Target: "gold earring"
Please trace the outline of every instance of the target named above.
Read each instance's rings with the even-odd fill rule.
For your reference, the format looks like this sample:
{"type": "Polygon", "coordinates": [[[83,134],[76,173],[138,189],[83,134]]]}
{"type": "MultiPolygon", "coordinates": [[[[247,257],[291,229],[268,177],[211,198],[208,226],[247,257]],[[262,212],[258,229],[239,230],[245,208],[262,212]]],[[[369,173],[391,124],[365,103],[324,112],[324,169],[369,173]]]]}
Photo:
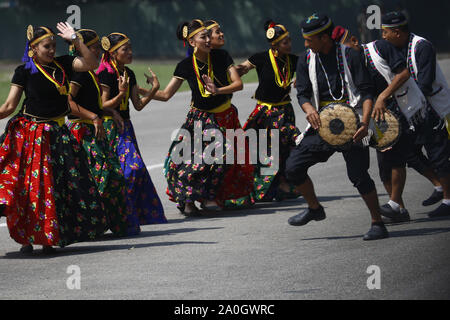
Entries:
{"type": "Polygon", "coordinates": [[[278,51],[276,48],[273,52],[275,57],[278,57],[278,51]]]}
{"type": "Polygon", "coordinates": [[[34,56],[34,53],[32,49],[31,48],[28,52],[28,57],[31,58],[34,56]]]}
{"type": "Polygon", "coordinates": [[[198,49],[197,47],[194,47],[194,54],[197,53],[198,49]]]}

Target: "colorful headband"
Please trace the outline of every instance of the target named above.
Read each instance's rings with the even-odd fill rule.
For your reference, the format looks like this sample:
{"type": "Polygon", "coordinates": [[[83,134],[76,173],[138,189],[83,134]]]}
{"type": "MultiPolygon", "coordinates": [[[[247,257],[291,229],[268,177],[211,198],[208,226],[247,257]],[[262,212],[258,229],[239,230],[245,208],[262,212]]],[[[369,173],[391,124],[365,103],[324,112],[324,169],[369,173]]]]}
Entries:
{"type": "Polygon", "coordinates": [[[392,28],[396,28],[407,25],[408,23],[408,21],[403,21],[398,23],[392,24],[383,24],[381,25],[382,29],[392,28]]]}
{"type": "Polygon", "coordinates": [[[27,39],[23,57],[22,58],[22,62],[26,63],[25,64],[25,68],[26,70],[30,70],[31,74],[34,74],[38,72],[38,70],[34,62],[33,58],[32,58],[34,54],[31,48],[31,46],[49,37],[53,37],[55,35],[48,28],[44,27],[39,27],[47,32],[46,33],[46,34],[32,41],[34,34],[34,29],[32,25],[29,25],[27,29],[27,39]]]}
{"type": "Polygon", "coordinates": [[[188,27],[186,24],[183,28],[182,33],[183,39],[188,40],[198,33],[202,31],[207,29],[204,25],[202,21],[198,19],[193,20],[196,21],[202,26],[189,33],[188,31],[188,27]]]}
{"type": "Polygon", "coordinates": [[[302,31],[303,36],[312,36],[320,33],[329,28],[332,24],[332,20],[328,18],[328,22],[323,26],[317,29],[313,30],[309,32],[305,32],[304,28],[303,27],[302,31]]]}
{"type": "Polygon", "coordinates": [[[268,29],[266,33],[266,35],[267,39],[271,40],[275,37],[276,32],[274,28],[275,27],[277,26],[281,28],[284,32],[283,34],[273,41],[270,43],[273,45],[274,45],[280,41],[288,36],[289,36],[289,32],[287,30],[283,25],[279,24],[271,24],[268,29]]]}
{"type": "Polygon", "coordinates": [[[122,40],[112,47],[111,46],[110,40],[106,37],[102,37],[101,42],[102,48],[106,51],[110,52],[111,53],[118,49],[119,48],[123,45],[130,41],[130,40],[125,34],[119,33],[111,33],[110,35],[116,34],[124,37],[126,38],[122,40]]]}
{"type": "Polygon", "coordinates": [[[84,44],[88,47],[96,43],[100,40],[99,37],[95,31],[91,29],[81,29],[76,32],[78,36],[78,38],[79,36],[84,43],[84,39],[81,33],[82,31],[86,31],[91,32],[95,34],[95,37],[93,39],[86,43],[84,44]]]}
{"type": "MultiPolygon", "coordinates": [[[[99,37],[94,30],[88,29],[81,29],[76,32],[78,38],[84,43],[84,39],[81,33],[81,31],[89,31],[94,33],[95,35],[95,37],[91,40],[84,44],[88,47],[98,42],[99,41],[99,37]]],[[[75,48],[74,44],[71,44],[69,47],[69,52],[75,54],[75,48]]]]}
{"type": "Polygon", "coordinates": [[[215,27],[220,27],[220,25],[216,22],[214,20],[214,23],[206,27],[207,30],[209,30],[215,27]]]}
{"type": "Polygon", "coordinates": [[[46,34],[42,35],[42,36],[35,39],[35,40],[31,41],[31,38],[32,40],[34,33],[34,29],[32,25],[29,25],[27,29],[27,38],[29,42],[30,40],[30,46],[31,46],[49,37],[53,37],[54,35],[55,34],[48,29],[48,28],[41,26],[40,28],[46,31],[46,34]]]}

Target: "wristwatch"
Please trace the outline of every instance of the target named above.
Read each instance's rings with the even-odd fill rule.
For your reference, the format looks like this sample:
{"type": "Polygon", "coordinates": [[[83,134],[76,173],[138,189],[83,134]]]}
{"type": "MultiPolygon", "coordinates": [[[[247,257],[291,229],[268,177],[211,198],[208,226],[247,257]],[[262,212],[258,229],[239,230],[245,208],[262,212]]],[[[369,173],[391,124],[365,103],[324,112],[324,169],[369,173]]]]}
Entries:
{"type": "Polygon", "coordinates": [[[71,36],[71,41],[74,42],[78,37],[79,36],[75,33],[74,32],[71,36]]]}

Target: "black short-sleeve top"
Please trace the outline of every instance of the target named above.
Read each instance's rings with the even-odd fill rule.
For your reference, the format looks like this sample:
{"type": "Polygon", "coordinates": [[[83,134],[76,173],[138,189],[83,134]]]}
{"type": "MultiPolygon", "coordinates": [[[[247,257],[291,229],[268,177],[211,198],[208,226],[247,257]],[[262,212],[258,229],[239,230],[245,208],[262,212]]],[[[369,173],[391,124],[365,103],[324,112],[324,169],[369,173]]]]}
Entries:
{"type": "MultiPolygon", "coordinates": [[[[119,94],[118,79],[118,74],[115,72],[110,74],[107,69],[106,69],[99,73],[98,77],[101,84],[109,88],[110,90],[110,99],[118,95],[119,94]]],[[[117,106],[118,111],[123,119],[130,119],[129,99],[131,96],[132,91],[134,86],[138,85],[136,79],[134,72],[130,68],[126,67],[123,71],[118,71],[121,77],[124,75],[124,71],[125,69],[129,77],[129,96],[126,102],[125,101],[123,106],[117,106]]]]}
{"type": "MultiPolygon", "coordinates": [[[[55,84],[48,79],[40,70],[32,75],[30,69],[25,69],[25,65],[21,65],[15,69],[11,84],[24,88],[25,98],[22,107],[22,112],[27,115],[43,119],[56,118],[70,113],[70,108],[67,95],[61,95],[55,84]]],[[[67,92],[69,91],[69,81],[73,74],[72,67],[75,57],[67,55],[54,58],[61,67],[60,69],[54,62],[47,65],[42,65],[42,68],[46,71],[48,75],[54,78],[58,83],[62,83],[63,79],[67,92]]]]}
{"type": "MultiPolygon", "coordinates": [[[[77,104],[86,109],[96,114],[101,118],[103,114],[100,103],[99,99],[101,99],[101,86],[95,73],[91,71],[92,72],[76,72],[74,73],[70,82],[73,83],[79,87],[78,93],[73,99],[77,104]]],[[[69,114],[69,119],[78,119],[78,118],[69,114]]]]}
{"type": "MultiPolygon", "coordinates": [[[[193,57],[187,57],[178,63],[174,72],[174,77],[184,80],[187,80],[192,92],[192,96],[191,98],[193,106],[199,109],[209,111],[223,104],[231,99],[231,95],[210,95],[207,97],[203,97],[200,91],[196,73],[194,69],[193,57]]],[[[226,50],[219,49],[213,49],[210,53],[210,59],[214,75],[214,82],[217,87],[223,87],[229,84],[228,78],[227,76],[229,68],[234,65],[233,60],[226,50]]],[[[199,71],[199,76],[203,84],[203,80],[201,78],[203,74],[208,75],[208,64],[196,59],[199,71]]]]}
{"type": "MultiPolygon", "coordinates": [[[[275,81],[275,72],[269,54],[269,50],[252,55],[248,60],[256,69],[259,82],[258,88],[256,89],[255,98],[264,102],[276,103],[284,101],[290,101],[290,93],[291,87],[283,88],[277,85],[275,81]]],[[[290,54],[282,58],[276,56],[275,58],[278,69],[282,75],[286,74],[287,63],[289,58],[289,60],[292,78],[296,70],[298,56],[290,54]]]]}

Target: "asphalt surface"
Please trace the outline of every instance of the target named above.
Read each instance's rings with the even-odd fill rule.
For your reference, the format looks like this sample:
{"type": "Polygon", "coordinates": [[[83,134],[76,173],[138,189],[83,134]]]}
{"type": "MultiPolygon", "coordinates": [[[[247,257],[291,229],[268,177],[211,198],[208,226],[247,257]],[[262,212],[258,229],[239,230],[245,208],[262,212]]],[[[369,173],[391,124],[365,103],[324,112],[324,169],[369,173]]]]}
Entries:
{"type": "MultiPolygon", "coordinates": [[[[170,136],[185,120],[191,93],[177,93],[168,103],[152,102],[141,112],[132,111],[132,117],[141,151],[154,183],[162,200],[169,223],[143,226],[140,236],[115,239],[108,234],[100,241],[80,243],[57,249],[57,254],[49,256],[43,254],[38,246],[30,257],[18,253],[20,246],[9,237],[4,218],[0,218],[0,299],[276,299],[450,299],[450,218],[431,220],[425,214],[437,206],[422,207],[421,202],[432,193],[432,185],[414,171],[409,169],[404,199],[412,220],[408,223],[389,225],[390,238],[371,242],[362,241],[362,236],[371,228],[368,210],[346,176],[345,164],[341,154],[334,154],[328,162],[311,168],[309,172],[320,200],[325,208],[327,217],[324,221],[311,223],[302,227],[292,227],[286,221],[306,207],[303,199],[261,204],[247,210],[222,212],[201,218],[184,218],[165,194],[166,182],[162,173],[162,164],[170,144],[170,136]],[[71,277],[76,274],[68,268],[74,265],[79,268],[80,289],[70,289],[71,277]],[[378,273],[367,272],[370,266],[377,266],[378,273]],[[369,290],[368,282],[380,286],[369,290]],[[380,275],[379,282],[371,280],[374,275],[380,275]]],[[[256,103],[251,98],[256,86],[250,83],[232,98],[239,110],[240,121],[244,123],[256,103]]],[[[389,200],[378,177],[375,152],[372,148],[370,173],[376,183],[381,204],[389,200]]],[[[306,124],[304,115],[295,101],[298,128],[303,129],[306,124]]],[[[450,59],[440,63],[450,80],[450,59]]],[[[6,121],[0,122],[3,129],[6,121]]]]}

